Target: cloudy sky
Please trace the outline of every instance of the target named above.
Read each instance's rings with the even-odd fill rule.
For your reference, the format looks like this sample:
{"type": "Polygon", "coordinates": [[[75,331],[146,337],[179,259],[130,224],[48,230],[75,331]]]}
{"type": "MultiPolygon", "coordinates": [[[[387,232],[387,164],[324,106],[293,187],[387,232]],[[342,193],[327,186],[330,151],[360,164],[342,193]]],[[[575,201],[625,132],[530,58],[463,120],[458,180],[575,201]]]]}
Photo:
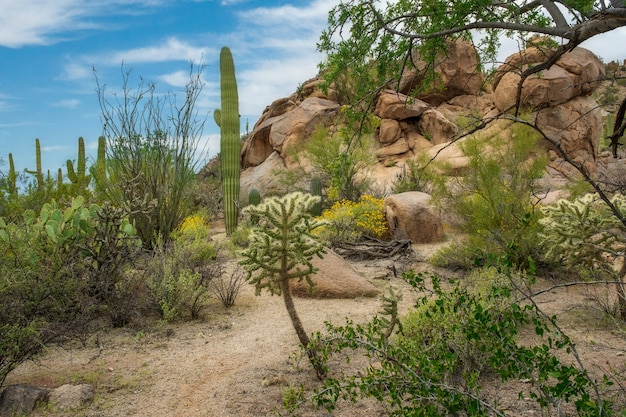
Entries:
{"type": "MultiPolygon", "coordinates": [[[[8,154],[12,152],[18,169],[35,169],[35,137],[41,140],[44,169],[54,172],[69,159],[76,159],[78,136],[84,136],[90,154],[95,155],[95,145],[102,130],[93,69],[97,71],[99,82],[115,89],[122,85],[122,69],[131,71],[130,87],[137,86],[139,76],[156,83],[159,92],[181,92],[189,74],[190,62],[207,64],[203,76],[205,87],[198,103],[200,113],[208,116],[204,140],[210,155],[218,152],[218,130],[212,120],[211,112],[219,106],[219,49],[226,44],[231,48],[236,65],[242,118],[253,125],[266,105],[278,98],[290,95],[304,81],[316,75],[317,64],[324,58],[315,51],[320,32],[325,26],[328,12],[339,0],[0,0],[0,158],[6,161],[8,154]]],[[[625,44],[626,36],[621,32],[596,40],[592,47],[605,61],[626,59],[626,51],[613,46],[625,44]]]]}

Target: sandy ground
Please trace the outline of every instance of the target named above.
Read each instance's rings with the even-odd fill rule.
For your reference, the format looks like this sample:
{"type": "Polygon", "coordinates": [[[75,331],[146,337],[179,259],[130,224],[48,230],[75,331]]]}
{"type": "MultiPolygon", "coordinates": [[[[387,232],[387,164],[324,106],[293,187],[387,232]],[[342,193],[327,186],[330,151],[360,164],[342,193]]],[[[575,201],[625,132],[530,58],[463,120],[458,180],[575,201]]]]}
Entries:
{"type": "MultiPolygon", "coordinates": [[[[299,357],[298,342],[280,297],[264,295],[255,298],[252,286],[245,285],[235,305],[227,311],[216,303],[204,320],[190,323],[118,330],[90,338],[86,346],[78,345],[51,348],[48,353],[35,361],[24,364],[13,373],[7,383],[23,383],[54,387],[67,383],[88,382],[96,387],[96,401],[83,409],[67,412],[40,409],[35,416],[104,417],[141,416],[164,417],[229,416],[237,417],[275,415],[281,410],[283,391],[290,386],[314,387],[319,384],[306,359],[299,357]]],[[[578,342],[580,351],[590,370],[616,373],[622,384],[626,384],[626,339],[623,333],[602,325],[589,305],[587,295],[579,288],[568,288],[542,295],[538,300],[541,306],[550,312],[558,313],[566,319],[566,328],[578,342]]],[[[378,298],[326,300],[296,299],[296,306],[307,332],[322,330],[325,321],[341,324],[347,316],[356,322],[364,322],[380,309],[378,298]]],[[[518,385],[506,388],[497,382],[487,390],[497,391],[511,416],[540,415],[533,402],[517,400],[518,385]]],[[[400,278],[372,279],[381,272],[374,262],[355,264],[356,269],[382,289],[390,285],[404,293],[404,308],[413,302],[415,295],[400,278]]],[[[344,404],[332,415],[339,416],[385,416],[384,407],[372,401],[364,401],[357,404],[344,404]]],[[[306,407],[298,414],[305,417],[329,415],[325,411],[306,407]]],[[[351,366],[360,366],[356,360],[351,366]]]]}

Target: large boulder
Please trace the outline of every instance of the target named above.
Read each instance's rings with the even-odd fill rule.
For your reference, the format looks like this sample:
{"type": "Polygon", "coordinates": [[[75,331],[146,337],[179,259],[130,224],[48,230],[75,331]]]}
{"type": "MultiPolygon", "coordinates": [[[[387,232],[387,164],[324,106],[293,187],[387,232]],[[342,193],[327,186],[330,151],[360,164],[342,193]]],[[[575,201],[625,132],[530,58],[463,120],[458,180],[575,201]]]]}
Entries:
{"type": "MultiPolygon", "coordinates": [[[[472,43],[460,39],[447,45],[446,54],[439,59],[435,69],[437,76],[434,87],[424,92],[418,92],[418,98],[434,106],[438,105],[460,95],[479,95],[484,84],[484,76],[480,70],[480,61],[475,48],[472,43]]],[[[406,71],[401,80],[399,91],[403,93],[408,94],[422,83],[426,69],[424,63],[417,56],[412,60],[417,63],[418,69],[406,71]]]]}
{"type": "Polygon", "coordinates": [[[443,143],[451,141],[458,131],[456,124],[447,119],[442,113],[434,109],[429,109],[422,114],[419,120],[419,128],[423,135],[430,140],[433,145],[437,145],[443,143]]]}
{"type": "Polygon", "coordinates": [[[350,264],[344,259],[330,249],[321,259],[316,257],[313,260],[314,267],[318,268],[318,271],[312,278],[314,285],[311,292],[309,286],[306,280],[299,281],[291,281],[290,284],[293,294],[300,297],[315,298],[331,298],[336,299],[364,297],[373,297],[379,294],[379,290],[372,284],[356,272],[350,264]]]}
{"type": "MultiPolygon", "coordinates": [[[[522,107],[540,108],[562,104],[579,96],[590,94],[598,87],[605,74],[604,64],[590,51],[583,48],[575,48],[574,50],[565,54],[551,67],[530,76],[525,80],[522,89],[520,103],[522,107]]],[[[498,70],[494,83],[495,103],[498,108],[503,111],[515,105],[522,71],[533,65],[544,62],[546,58],[546,52],[534,47],[532,47],[524,51],[510,56],[498,70]]]]}
{"type": "Polygon", "coordinates": [[[386,215],[390,230],[395,239],[408,239],[415,243],[431,243],[441,241],[444,239],[443,223],[439,211],[431,205],[431,195],[421,192],[414,191],[396,194],[389,196],[385,199],[385,205],[386,215]]]}
{"type": "Polygon", "coordinates": [[[283,192],[280,183],[276,174],[277,170],[283,170],[286,168],[284,160],[277,152],[274,152],[259,165],[251,167],[242,171],[240,178],[240,193],[242,202],[246,205],[250,190],[257,189],[263,195],[283,192]]]}
{"type": "MultiPolygon", "coordinates": [[[[297,107],[287,106],[290,110],[272,117],[265,117],[257,123],[242,148],[242,164],[244,168],[259,165],[275,151],[282,154],[285,147],[302,140],[312,132],[316,126],[327,121],[337,114],[340,108],[339,103],[318,97],[310,97],[303,100],[297,107]]],[[[271,109],[267,112],[272,113],[271,109]]]]}
{"type": "MultiPolygon", "coordinates": [[[[575,161],[584,164],[588,170],[594,171],[602,128],[602,112],[593,98],[589,96],[581,96],[560,105],[541,109],[537,114],[537,126],[549,137],[559,143],[562,150],[566,152],[569,157],[575,161]]],[[[574,171],[570,164],[563,164],[563,159],[552,147],[548,146],[551,151],[551,166],[568,176],[574,171]]]]}
{"type": "Polygon", "coordinates": [[[379,94],[374,111],[374,114],[382,119],[386,119],[401,120],[418,117],[426,110],[432,106],[420,100],[414,99],[404,94],[391,90],[385,90],[379,94]]]}

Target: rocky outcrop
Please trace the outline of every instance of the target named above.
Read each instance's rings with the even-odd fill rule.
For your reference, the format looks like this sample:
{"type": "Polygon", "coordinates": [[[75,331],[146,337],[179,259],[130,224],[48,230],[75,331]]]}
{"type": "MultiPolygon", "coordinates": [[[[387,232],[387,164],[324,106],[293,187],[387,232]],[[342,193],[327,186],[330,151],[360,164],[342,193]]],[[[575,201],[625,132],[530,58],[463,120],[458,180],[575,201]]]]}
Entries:
{"type": "Polygon", "coordinates": [[[410,239],[412,243],[430,243],[442,241],[444,238],[443,223],[439,211],[431,205],[431,195],[421,192],[404,192],[406,193],[395,194],[390,196],[385,199],[385,207],[387,219],[391,232],[395,239],[400,240],[410,239]]]}
{"type": "MultiPolygon", "coordinates": [[[[436,86],[425,91],[417,91],[417,97],[433,106],[437,106],[459,95],[479,95],[484,85],[484,76],[480,70],[480,61],[475,48],[469,41],[458,40],[453,43],[448,44],[446,54],[440,57],[434,69],[436,76],[436,86]]],[[[399,91],[403,93],[408,94],[422,84],[426,70],[425,65],[417,55],[412,58],[419,69],[406,71],[401,80],[399,91]]]]}
{"type": "MultiPolygon", "coordinates": [[[[386,89],[380,92],[374,103],[372,123],[378,126],[371,137],[364,139],[370,141],[378,164],[372,170],[371,182],[383,190],[390,190],[395,176],[407,160],[425,154],[445,163],[453,175],[460,174],[469,162],[456,140],[459,131],[476,122],[495,117],[514,104],[521,71],[546,59],[551,50],[532,45],[527,50],[511,55],[497,71],[492,89],[484,86],[484,76],[478,71],[479,63],[476,52],[470,43],[460,41],[450,46],[447,56],[442,56],[436,68],[438,82],[426,93],[419,92],[415,98],[408,95],[419,91],[419,83],[424,80],[418,58],[414,57],[418,70],[405,72],[397,90],[386,89]]],[[[604,74],[604,68],[599,59],[586,49],[578,48],[562,56],[552,67],[526,79],[522,93],[522,106],[535,113],[538,126],[560,143],[562,148],[577,161],[593,166],[596,160],[601,126],[600,114],[590,94],[597,87],[604,74]]],[[[333,131],[333,123],[341,108],[336,90],[321,90],[321,77],[305,82],[299,92],[287,98],[277,100],[268,107],[243,146],[242,164],[245,169],[242,175],[242,193],[246,194],[251,186],[263,191],[280,192],[275,169],[292,169],[295,164],[285,150],[295,144],[301,144],[320,123],[331,125],[329,131],[333,131]]],[[[552,172],[568,173],[558,154],[547,146],[552,162],[552,172]]],[[[312,168],[301,158],[297,165],[308,173],[312,168]]],[[[497,137],[509,137],[506,132],[500,132],[497,137]]],[[[491,123],[500,129],[501,124],[491,123]]]]}
{"type": "MultiPolygon", "coordinates": [[[[528,77],[524,82],[522,89],[520,102],[521,106],[536,109],[555,106],[591,93],[598,87],[605,74],[604,64],[591,52],[583,48],[575,48],[574,50],[564,55],[550,68],[528,77]]],[[[499,110],[505,111],[516,104],[518,86],[521,80],[521,72],[525,70],[530,66],[543,62],[546,58],[546,52],[536,47],[532,47],[524,51],[510,56],[498,70],[494,83],[495,103],[499,110]]]]}
{"type": "Polygon", "coordinates": [[[296,106],[291,100],[284,101],[278,100],[274,102],[275,106],[270,106],[265,110],[264,115],[255,126],[249,137],[245,142],[242,149],[242,164],[244,168],[259,165],[275,151],[284,156],[283,150],[288,146],[306,138],[316,126],[328,121],[339,112],[340,107],[338,103],[320,97],[308,97],[296,106]]]}
{"type": "MultiPolygon", "coordinates": [[[[560,105],[541,109],[537,114],[537,125],[550,138],[560,144],[561,149],[572,159],[585,165],[588,170],[593,173],[598,155],[599,144],[602,130],[602,114],[595,100],[589,96],[580,96],[560,105]]],[[[575,170],[570,164],[563,163],[563,159],[559,153],[549,145],[545,145],[550,151],[551,166],[567,177],[571,177],[575,170]]]]}

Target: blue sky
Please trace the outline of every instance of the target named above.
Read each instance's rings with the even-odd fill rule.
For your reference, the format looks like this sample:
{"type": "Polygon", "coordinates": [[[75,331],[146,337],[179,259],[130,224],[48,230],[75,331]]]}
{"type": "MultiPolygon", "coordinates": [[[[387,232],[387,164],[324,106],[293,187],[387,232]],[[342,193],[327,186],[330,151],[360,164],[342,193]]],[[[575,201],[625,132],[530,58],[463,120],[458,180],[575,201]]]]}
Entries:
{"type": "MultiPolygon", "coordinates": [[[[190,61],[207,65],[203,75],[205,86],[197,107],[200,113],[208,116],[202,144],[210,155],[219,152],[219,133],[210,113],[219,106],[219,49],[226,44],[231,48],[236,65],[242,118],[252,127],[266,106],[276,99],[290,95],[304,81],[316,75],[317,65],[323,58],[316,50],[316,43],[326,23],[328,12],[339,0],[283,0],[275,1],[253,0],[0,0],[0,157],[5,160],[11,151],[18,169],[35,169],[35,137],[41,140],[44,169],[54,172],[68,160],[76,158],[78,136],[84,136],[90,156],[94,155],[97,139],[102,132],[95,80],[92,68],[96,69],[100,83],[120,88],[122,67],[132,70],[131,86],[136,86],[138,76],[157,83],[158,92],[181,91],[188,78],[190,61]]],[[[624,48],[614,46],[626,44],[626,32],[620,31],[597,38],[589,47],[606,61],[626,59],[624,48]]]]}
{"type": "Polygon", "coordinates": [[[130,87],[137,86],[139,76],[156,83],[158,92],[181,91],[188,79],[191,62],[207,64],[203,74],[205,85],[197,104],[198,112],[209,116],[204,130],[203,145],[211,155],[219,151],[219,130],[214,124],[211,112],[219,106],[219,49],[225,45],[231,48],[236,66],[242,118],[252,127],[266,106],[276,99],[292,94],[300,83],[316,75],[321,56],[315,49],[317,40],[335,0],[304,1],[210,0],[0,0],[0,157],[6,161],[11,151],[18,169],[35,169],[35,137],[41,141],[44,170],[56,171],[68,159],[76,159],[78,136],[84,136],[89,154],[95,155],[95,146],[102,131],[95,79],[92,68],[96,69],[100,83],[119,90],[122,82],[122,63],[125,70],[132,69],[130,87]]]}

